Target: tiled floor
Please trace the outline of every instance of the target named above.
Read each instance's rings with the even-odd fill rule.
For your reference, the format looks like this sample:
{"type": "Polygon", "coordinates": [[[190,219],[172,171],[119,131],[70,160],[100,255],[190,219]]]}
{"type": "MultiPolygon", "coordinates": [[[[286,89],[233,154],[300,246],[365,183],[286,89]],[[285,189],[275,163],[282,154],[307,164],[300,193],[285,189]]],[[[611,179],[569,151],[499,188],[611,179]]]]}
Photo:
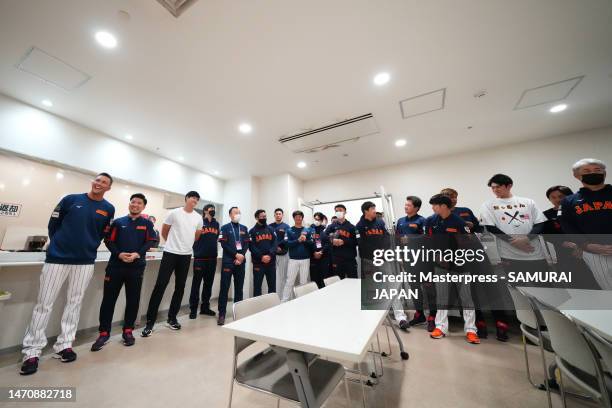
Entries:
{"type": "MultiPolygon", "coordinates": [[[[75,347],[78,357],[75,363],[64,364],[46,355],[42,358],[39,373],[24,378],[18,374],[17,352],[11,363],[0,368],[0,386],[74,386],[77,390],[77,403],[53,403],[52,407],[115,407],[128,405],[132,407],[197,407],[214,408],[227,406],[230,381],[232,338],[220,329],[213,318],[201,316],[195,321],[182,316],[183,330],[172,331],[158,324],[152,337],[144,339],[138,336],[136,346],[128,348],[122,345],[118,332],[102,351],[94,353],[89,351],[90,341],[75,347]]],[[[479,345],[468,345],[461,332],[461,324],[455,322],[451,336],[438,340],[430,339],[423,327],[414,328],[408,333],[400,333],[411,358],[405,362],[400,360],[397,345],[392,338],[392,357],[384,359],[384,374],[379,385],[367,393],[372,408],[419,407],[435,408],[440,407],[509,407],[524,408],[547,407],[545,393],[535,389],[526,381],[522,347],[518,334],[514,332],[510,343],[501,343],[492,338],[484,341],[479,345]]],[[[276,406],[276,401],[271,397],[235,386],[233,407],[257,408],[276,406]]],[[[326,407],[346,407],[344,387],[339,387],[326,407]]],[[[534,378],[542,378],[538,350],[529,346],[534,378]]],[[[349,383],[353,406],[360,407],[361,391],[357,383],[349,383]]],[[[40,403],[0,403],[1,406],[40,407],[40,403]]],[[[568,406],[575,407],[590,406],[579,401],[570,399],[568,406]]],[[[553,395],[553,405],[560,407],[561,403],[557,395],[553,395]]],[[[386,337],[381,329],[382,348],[386,348],[386,337]]],[[[286,402],[281,402],[281,407],[293,406],[286,402]]]]}

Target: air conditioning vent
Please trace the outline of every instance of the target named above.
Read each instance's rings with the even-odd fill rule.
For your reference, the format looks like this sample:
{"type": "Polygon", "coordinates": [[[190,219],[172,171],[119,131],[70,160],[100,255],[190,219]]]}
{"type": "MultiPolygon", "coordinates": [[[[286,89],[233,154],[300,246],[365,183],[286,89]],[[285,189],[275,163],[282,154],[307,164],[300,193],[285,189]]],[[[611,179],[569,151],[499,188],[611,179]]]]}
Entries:
{"type": "Polygon", "coordinates": [[[156,0],[161,4],[170,12],[173,16],[178,18],[185,10],[198,0],[156,0]]]}
{"type": "Polygon", "coordinates": [[[350,142],[355,142],[364,137],[379,133],[377,124],[372,114],[368,113],[360,116],[327,125],[314,129],[280,138],[279,142],[295,153],[314,153],[338,147],[342,144],[350,142]]]}

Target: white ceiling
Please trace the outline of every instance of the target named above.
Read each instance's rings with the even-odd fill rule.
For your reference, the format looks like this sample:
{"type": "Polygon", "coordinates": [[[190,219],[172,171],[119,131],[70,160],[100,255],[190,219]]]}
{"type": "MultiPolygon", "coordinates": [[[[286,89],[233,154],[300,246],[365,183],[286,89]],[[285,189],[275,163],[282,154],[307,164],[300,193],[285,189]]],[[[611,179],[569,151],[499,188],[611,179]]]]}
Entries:
{"type": "Polygon", "coordinates": [[[0,2],[0,92],[121,139],[129,132],[135,138],[129,142],[174,160],[183,155],[185,164],[209,173],[218,170],[222,179],[248,175],[265,176],[288,171],[303,179],[307,179],[598,127],[612,125],[612,2],[608,0],[446,0],[430,1],[312,0],[307,2],[280,0],[197,1],[177,20],[155,0],[4,0],[0,2]],[[345,147],[309,155],[291,153],[276,141],[283,135],[372,112],[382,132],[345,147]],[[83,87],[68,93],[14,68],[30,47],[36,46],[92,76],[83,87]],[[546,105],[520,110],[512,110],[524,90],[581,75],[586,76],[566,101],[570,108],[553,116],[546,105]],[[447,87],[445,109],[403,120],[399,100],[447,87]],[[116,33],[120,45],[112,51],[99,47],[92,36],[101,28],[116,33]],[[391,73],[391,81],[384,87],[373,86],[372,77],[381,70],[391,73]],[[255,130],[246,136],[236,130],[243,120],[252,124],[255,130]],[[393,145],[397,138],[406,138],[409,145],[400,149],[393,145]],[[53,108],[42,107],[40,101],[47,98],[54,102],[53,108]],[[478,100],[472,95],[483,88],[489,93],[478,100]],[[300,159],[308,163],[306,170],[295,167],[300,159]],[[128,11],[130,18],[122,17],[118,10],[128,11]]]}

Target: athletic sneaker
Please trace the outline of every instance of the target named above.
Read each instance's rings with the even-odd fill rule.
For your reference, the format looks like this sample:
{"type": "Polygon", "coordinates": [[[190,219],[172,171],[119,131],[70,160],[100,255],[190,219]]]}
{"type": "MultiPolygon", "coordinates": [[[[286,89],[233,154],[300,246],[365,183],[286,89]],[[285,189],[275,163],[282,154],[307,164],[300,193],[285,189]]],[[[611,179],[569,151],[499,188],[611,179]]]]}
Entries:
{"type": "Polygon", "coordinates": [[[478,335],[476,333],[472,332],[468,332],[466,335],[466,339],[469,343],[474,344],[480,344],[480,339],[478,335]]]}
{"type": "Polygon", "coordinates": [[[225,321],[225,315],[220,314],[218,318],[217,324],[220,326],[223,326],[225,321]]]}
{"type": "Polygon", "coordinates": [[[477,332],[478,337],[484,339],[488,338],[488,331],[486,322],[483,320],[481,320],[476,322],[477,332]]]}
{"type": "Polygon", "coordinates": [[[29,375],[33,374],[37,372],[39,359],[38,357],[31,357],[23,362],[20,373],[22,375],[29,375]]]}
{"type": "Polygon", "coordinates": [[[410,320],[409,325],[410,326],[414,326],[418,325],[423,324],[426,322],[426,319],[423,313],[419,311],[416,311],[414,315],[412,320],[410,320]]]}
{"type": "Polygon", "coordinates": [[[427,317],[427,331],[431,333],[432,332],[435,330],[435,316],[431,315],[427,317]]]}
{"type": "Polygon", "coordinates": [[[131,346],[135,344],[135,339],[132,332],[132,329],[124,329],[123,332],[122,337],[124,341],[124,345],[127,346],[131,346]]]}
{"type": "Polygon", "coordinates": [[[168,327],[173,330],[179,330],[181,329],[181,325],[178,323],[176,319],[168,319],[167,324],[168,327]]]}
{"type": "Polygon", "coordinates": [[[505,322],[497,321],[496,324],[496,336],[497,340],[504,342],[508,341],[509,337],[507,333],[508,331],[508,326],[505,322]]]}
{"type": "Polygon", "coordinates": [[[437,328],[436,328],[430,333],[430,337],[434,339],[440,339],[444,337],[445,337],[445,333],[443,333],[441,329],[437,328]]]}
{"type": "Polygon", "coordinates": [[[153,329],[153,325],[151,325],[147,324],[141,333],[141,337],[149,337],[152,333],[153,329]]]}
{"type": "Polygon", "coordinates": [[[76,360],[77,358],[77,354],[71,349],[73,348],[67,348],[59,352],[54,355],[54,358],[60,359],[61,362],[66,363],[72,362],[76,360]]]}
{"type": "Polygon", "coordinates": [[[197,317],[197,310],[191,310],[189,315],[189,319],[196,319],[197,317]]]}
{"type": "Polygon", "coordinates": [[[108,332],[104,331],[99,333],[99,336],[96,341],[92,344],[91,349],[93,352],[101,350],[105,344],[109,341],[110,337],[108,332]]]}
{"type": "Polygon", "coordinates": [[[406,331],[408,331],[409,325],[409,323],[405,320],[400,320],[399,322],[399,326],[401,330],[406,331]]]}
{"type": "Polygon", "coordinates": [[[209,309],[201,309],[200,314],[206,315],[209,316],[216,316],[216,313],[212,310],[208,308],[209,309]]]}

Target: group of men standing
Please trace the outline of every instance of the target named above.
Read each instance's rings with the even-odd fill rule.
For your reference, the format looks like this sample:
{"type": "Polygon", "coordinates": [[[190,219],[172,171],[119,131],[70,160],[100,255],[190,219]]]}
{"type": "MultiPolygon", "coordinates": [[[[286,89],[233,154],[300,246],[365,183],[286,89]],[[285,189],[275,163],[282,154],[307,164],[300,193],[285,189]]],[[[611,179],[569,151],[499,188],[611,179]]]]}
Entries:
{"type": "MultiPolygon", "coordinates": [[[[357,247],[362,263],[362,279],[375,249],[387,246],[391,243],[387,227],[371,201],[363,203],[361,220],[355,226],[346,219],[346,206],[336,204],[332,223],[328,225],[326,216],[318,211],[311,226],[304,226],[304,213],[293,211],[293,227],[283,222],[284,212],[280,207],[274,211],[274,222],[268,224],[266,213],[262,208],[254,213],[256,223],[250,230],[241,223],[241,210],[233,206],[227,211],[231,221],[220,227],[212,204],[205,205],[202,216],[195,209],[201,197],[196,191],[185,194],[185,206],[170,211],[160,232],[165,244],[157,278],[147,309],[147,322],[140,336],[148,337],[152,334],[163,295],[173,273],[176,279],[167,319],[168,328],[179,331],[182,327],[177,320],[190,265],[193,256],[193,278],[189,302],[191,320],[199,314],[216,316],[209,306],[218,258],[218,241],[222,250],[217,324],[224,325],[229,291],[233,279],[235,303],[243,299],[246,255],[250,249],[253,268],[254,296],[261,295],[264,278],[269,292],[278,292],[283,301],[290,300],[294,286],[312,280],[321,288],[325,277],[358,278],[357,247]]],[[[114,182],[108,173],[99,173],[93,181],[89,193],[64,196],[53,212],[48,225],[50,242],[41,275],[38,299],[23,341],[24,359],[20,374],[27,375],[37,371],[41,352],[47,342],[45,331],[54,302],[64,281],[68,280],[68,297],[61,323],[61,333],[54,346],[55,356],[63,362],[75,361],[77,355],[72,349],[78,323],[82,297],[92,276],[98,247],[102,238],[111,254],[106,270],[100,316],[99,336],[90,349],[99,351],[109,341],[113,313],[120,290],[125,284],[126,306],[122,337],[126,346],[135,344],[133,331],[137,315],[147,250],[158,244],[159,238],[150,220],[142,216],[148,200],[141,194],[131,195],[127,215],[114,220],[115,207],[103,198],[114,182]]],[[[427,239],[442,236],[466,236],[485,231],[495,234],[503,267],[508,270],[547,270],[544,249],[534,235],[552,230],[559,234],[583,234],[583,239],[559,239],[556,243],[572,257],[583,259],[598,285],[604,289],[612,289],[612,186],[605,184],[606,165],[598,159],[584,159],[573,165],[574,176],[584,185],[575,195],[565,186],[552,186],[546,194],[555,206],[546,218],[531,199],[513,196],[513,180],[504,174],[495,174],[487,183],[496,197],[482,204],[479,220],[469,208],[457,207],[457,191],[448,188],[430,198],[434,215],[427,218],[418,215],[422,202],[417,196],[408,196],[404,207],[406,215],[395,224],[396,240],[401,245],[417,245],[427,239]]],[[[431,338],[443,338],[448,332],[448,306],[451,292],[448,285],[432,285],[424,282],[417,284],[427,300],[429,312],[425,318],[423,298],[415,303],[415,314],[409,322],[402,305],[394,303],[395,315],[401,328],[427,323],[431,338]]],[[[463,312],[467,341],[477,344],[487,333],[478,298],[466,284],[458,290],[463,312]]],[[[506,342],[508,326],[503,312],[493,310],[498,339],[506,342]]],[[[464,273],[457,265],[441,262],[435,267],[464,273]]],[[[467,245],[473,248],[483,247],[477,239],[466,239],[467,245]]]]}

